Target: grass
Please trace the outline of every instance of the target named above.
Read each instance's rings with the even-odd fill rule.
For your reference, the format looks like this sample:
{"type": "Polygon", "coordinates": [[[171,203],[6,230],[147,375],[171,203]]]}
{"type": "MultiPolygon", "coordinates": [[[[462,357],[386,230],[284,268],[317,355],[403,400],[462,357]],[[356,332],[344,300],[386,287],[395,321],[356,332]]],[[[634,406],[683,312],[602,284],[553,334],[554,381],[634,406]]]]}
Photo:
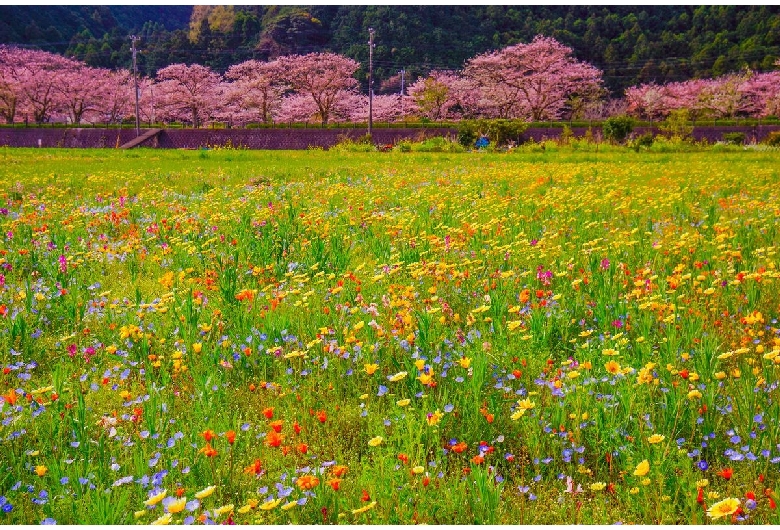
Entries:
{"type": "Polygon", "coordinates": [[[575,149],[546,144],[505,153],[406,153],[0,149],[3,242],[0,246],[0,450],[0,523],[120,524],[162,522],[515,524],[628,523],[665,524],[737,521],[778,524],[773,488],[778,476],[777,392],[780,342],[777,276],[778,159],[772,152],[734,149],[651,152],[604,146],[575,149]]]}

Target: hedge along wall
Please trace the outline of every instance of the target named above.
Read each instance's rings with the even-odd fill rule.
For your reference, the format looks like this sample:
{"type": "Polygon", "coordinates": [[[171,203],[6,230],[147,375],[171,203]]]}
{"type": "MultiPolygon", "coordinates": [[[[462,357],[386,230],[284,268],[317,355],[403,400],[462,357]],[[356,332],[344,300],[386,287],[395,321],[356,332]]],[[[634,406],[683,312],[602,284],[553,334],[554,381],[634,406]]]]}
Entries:
{"type": "MultiPolygon", "coordinates": [[[[150,147],[195,149],[207,147],[228,146],[256,149],[306,149],[312,147],[328,148],[347,138],[355,140],[365,135],[366,129],[165,129],[143,145],[150,147]]],[[[0,128],[0,146],[23,147],[114,148],[118,147],[136,137],[134,129],[24,128],[0,128]]],[[[741,126],[717,126],[695,127],[692,135],[697,141],[706,140],[711,143],[722,140],[724,133],[745,132],[746,142],[761,142],[770,132],[780,130],[780,125],[741,126]]],[[[374,142],[380,145],[393,144],[404,139],[418,140],[426,137],[441,136],[456,137],[457,131],[451,128],[411,129],[374,129],[374,142]]],[[[533,140],[537,142],[547,139],[556,139],[562,132],[562,127],[530,128],[523,133],[523,141],[533,140]]],[[[639,135],[649,132],[658,132],[658,128],[636,127],[633,134],[639,135]]],[[[578,137],[585,135],[587,128],[574,127],[572,132],[578,137]]],[[[601,126],[592,128],[594,136],[601,138],[601,126]]]]}

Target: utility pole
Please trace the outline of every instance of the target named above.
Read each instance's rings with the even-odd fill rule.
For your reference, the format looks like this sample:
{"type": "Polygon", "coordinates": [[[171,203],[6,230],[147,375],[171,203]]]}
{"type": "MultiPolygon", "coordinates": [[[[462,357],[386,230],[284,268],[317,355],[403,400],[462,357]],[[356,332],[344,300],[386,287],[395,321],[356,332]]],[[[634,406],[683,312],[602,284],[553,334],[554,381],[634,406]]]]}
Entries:
{"type": "Polygon", "coordinates": [[[369,42],[369,88],[368,86],[369,93],[369,106],[368,129],[368,134],[371,138],[373,126],[373,60],[374,38],[375,32],[373,28],[369,28],[370,39],[369,42]]]}
{"type": "Polygon", "coordinates": [[[137,138],[140,134],[139,102],[139,94],[137,70],[137,62],[136,58],[137,54],[136,45],[136,41],[140,39],[135,35],[131,35],[130,37],[132,45],[133,72],[135,92],[135,125],[137,138]]]}
{"type": "Polygon", "coordinates": [[[404,95],[405,69],[400,70],[401,78],[401,89],[400,94],[401,100],[400,98],[401,106],[401,115],[403,118],[404,114],[404,101],[403,99],[404,95]]]}

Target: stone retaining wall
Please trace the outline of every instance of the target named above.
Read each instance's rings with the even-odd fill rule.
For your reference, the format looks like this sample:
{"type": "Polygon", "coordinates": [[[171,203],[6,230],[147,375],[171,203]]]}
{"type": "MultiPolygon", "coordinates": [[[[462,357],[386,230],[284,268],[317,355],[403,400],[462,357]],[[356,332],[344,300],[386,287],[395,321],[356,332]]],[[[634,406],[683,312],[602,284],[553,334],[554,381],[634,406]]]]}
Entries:
{"type": "MultiPolygon", "coordinates": [[[[356,139],[366,134],[366,129],[345,129],[165,129],[144,145],[149,147],[194,149],[228,145],[253,149],[306,149],[312,147],[329,148],[345,138],[356,139]]],[[[62,128],[21,128],[0,128],[0,146],[23,147],[115,148],[136,137],[134,129],[62,128]]],[[[778,125],[741,126],[716,126],[694,127],[693,137],[698,141],[705,139],[711,143],[722,140],[724,133],[745,132],[747,142],[760,142],[771,132],[780,130],[778,125]]],[[[445,136],[455,138],[457,130],[449,128],[424,129],[418,128],[399,129],[379,128],[374,130],[374,142],[381,145],[393,144],[403,139],[420,139],[424,137],[445,136]]],[[[546,139],[555,139],[562,133],[562,127],[530,128],[523,135],[524,142],[532,139],[537,142],[546,139]]],[[[658,128],[636,127],[633,134],[639,135],[652,131],[658,133],[658,128]]],[[[576,127],[572,130],[575,136],[584,136],[587,129],[576,127]]],[[[601,127],[593,127],[593,133],[598,139],[601,135],[601,127]]]]}

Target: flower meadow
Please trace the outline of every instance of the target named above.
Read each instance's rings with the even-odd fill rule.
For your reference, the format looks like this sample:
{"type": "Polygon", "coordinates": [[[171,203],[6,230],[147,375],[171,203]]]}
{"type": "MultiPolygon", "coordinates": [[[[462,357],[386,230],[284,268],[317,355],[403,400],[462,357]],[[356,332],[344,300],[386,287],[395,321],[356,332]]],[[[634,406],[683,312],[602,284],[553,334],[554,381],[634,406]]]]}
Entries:
{"type": "Polygon", "coordinates": [[[603,145],[598,153],[551,147],[543,151],[462,154],[210,151],[0,150],[0,366],[0,524],[404,523],[513,524],[558,523],[779,523],[776,489],[780,467],[778,230],[780,163],[773,152],[636,153],[603,145]]]}

